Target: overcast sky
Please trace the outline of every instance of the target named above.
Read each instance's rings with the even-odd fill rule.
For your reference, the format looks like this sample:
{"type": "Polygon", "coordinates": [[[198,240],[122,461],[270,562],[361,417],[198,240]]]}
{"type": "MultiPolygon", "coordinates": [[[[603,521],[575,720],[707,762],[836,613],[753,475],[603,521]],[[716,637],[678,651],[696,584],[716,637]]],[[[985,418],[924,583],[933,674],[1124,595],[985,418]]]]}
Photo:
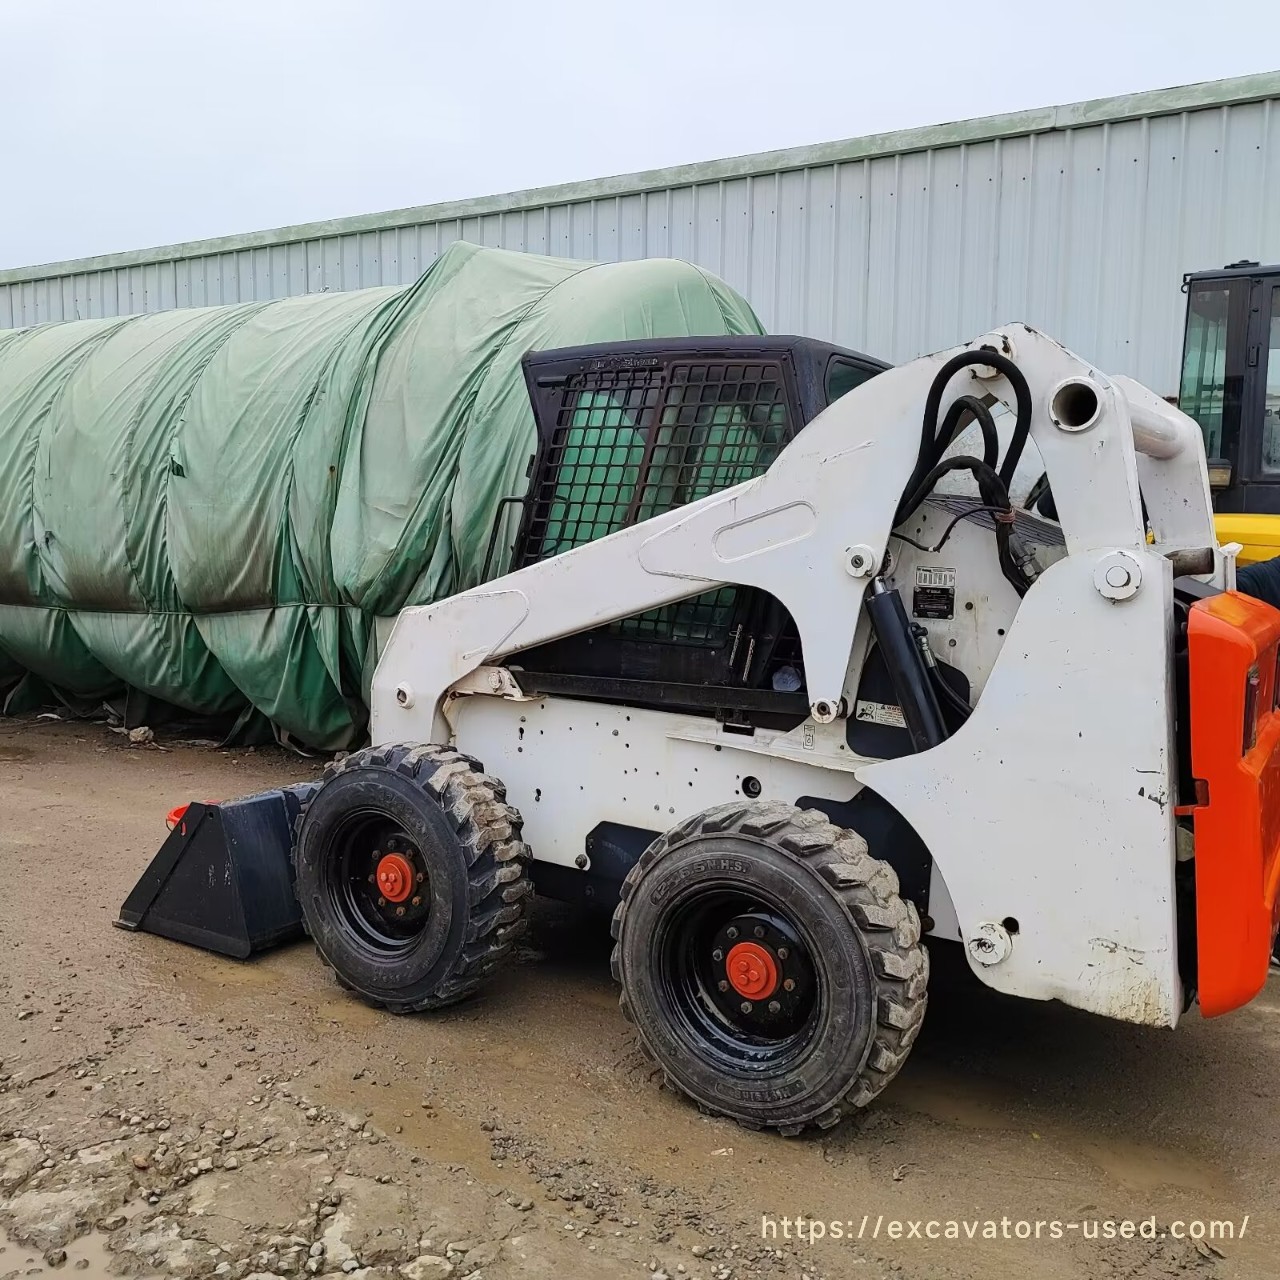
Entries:
{"type": "Polygon", "coordinates": [[[1266,70],[1280,63],[1280,4],[1273,0],[1098,0],[1002,5],[909,0],[874,6],[839,0],[673,0],[438,3],[418,0],[0,0],[0,267],[23,265],[511,190],[1266,70]]]}

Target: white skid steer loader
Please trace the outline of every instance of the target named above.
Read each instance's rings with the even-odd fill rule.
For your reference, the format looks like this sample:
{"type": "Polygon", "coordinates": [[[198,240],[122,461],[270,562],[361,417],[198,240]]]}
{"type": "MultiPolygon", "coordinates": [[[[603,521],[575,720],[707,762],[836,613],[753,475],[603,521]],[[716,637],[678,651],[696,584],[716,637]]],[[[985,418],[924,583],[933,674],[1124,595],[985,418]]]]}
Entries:
{"type": "MultiPolygon", "coordinates": [[[[529,354],[524,365],[540,436],[512,552],[513,572],[395,620],[372,681],[372,746],[328,767],[323,782],[274,799],[276,818],[253,825],[240,803],[192,807],[123,912],[122,922],[213,946],[214,930],[158,924],[146,916],[208,818],[241,850],[256,840],[292,858],[297,904],[320,953],[348,989],[396,1013],[433,1009],[472,994],[514,948],[532,891],[610,907],[623,1010],[670,1084],[708,1110],[786,1133],[833,1124],[877,1095],[902,1065],[924,1017],[930,963],[921,937],[953,941],[989,987],[1134,1022],[1171,1027],[1196,997],[1210,1016],[1245,1003],[1263,986],[1275,929],[1280,837],[1279,612],[1231,591],[1234,563],[1215,541],[1203,443],[1195,424],[1133,381],[1106,376],[1032,328],[1012,324],[972,344],[896,367],[800,338],[683,339],[529,354]]],[[[242,915],[267,899],[261,868],[241,875],[242,915]]]]}

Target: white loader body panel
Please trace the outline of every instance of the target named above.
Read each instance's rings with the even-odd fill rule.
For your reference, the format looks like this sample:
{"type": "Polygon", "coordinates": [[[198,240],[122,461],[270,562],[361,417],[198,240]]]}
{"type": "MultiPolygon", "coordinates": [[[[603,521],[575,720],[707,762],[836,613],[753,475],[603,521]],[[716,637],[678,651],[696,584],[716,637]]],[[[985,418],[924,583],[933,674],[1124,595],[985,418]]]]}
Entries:
{"type": "MultiPolygon", "coordinates": [[[[602,820],[662,831],[698,812],[741,795],[749,777],[767,800],[849,799],[863,786],[883,796],[913,826],[934,859],[929,912],[936,936],[960,937],[975,973],[1001,992],[1068,1004],[1128,1021],[1172,1026],[1184,1005],[1174,932],[1175,779],[1171,552],[1212,548],[1219,573],[1203,447],[1187,420],[1136,384],[1110,379],[1040,333],[1012,324],[982,341],[1007,352],[1027,379],[1034,404],[1030,435],[1051,481],[1061,526],[1058,544],[1040,554],[1042,574],[1021,600],[999,572],[991,531],[963,521],[939,556],[916,551],[894,536],[893,519],[918,454],[924,397],[951,350],[887,371],[840,399],[798,434],[764,475],[438,603],[402,612],[381,657],[373,683],[373,741],[453,741],[505,781],[537,860],[579,867],[585,836],[602,820]],[[710,718],[558,697],[526,697],[520,687],[519,651],[728,583],[759,587],[782,601],[799,628],[811,715],[792,730],[736,733],[710,718]],[[871,635],[863,598],[876,572],[909,593],[916,569],[952,570],[960,608],[954,618],[926,624],[932,649],[968,675],[975,711],[941,746],[886,761],[856,755],[845,737],[871,635]]],[[[964,371],[953,378],[947,395],[989,392],[1013,404],[1007,381],[964,371]]],[[[951,519],[947,511],[921,509],[911,534],[928,545],[951,519]]]]}
{"type": "Polygon", "coordinates": [[[1171,578],[1167,561],[1142,552],[1143,590],[1118,606],[1097,594],[1087,557],[1069,557],[1050,567],[1026,596],[971,718],[954,736],[926,753],[862,767],[857,776],[907,815],[936,858],[967,940],[1018,922],[1007,957],[976,968],[985,982],[1009,994],[1057,999],[1097,1013],[1135,1022],[1173,1025],[1182,1006],[1175,940],[1173,692],[1170,683],[1171,578]]]}

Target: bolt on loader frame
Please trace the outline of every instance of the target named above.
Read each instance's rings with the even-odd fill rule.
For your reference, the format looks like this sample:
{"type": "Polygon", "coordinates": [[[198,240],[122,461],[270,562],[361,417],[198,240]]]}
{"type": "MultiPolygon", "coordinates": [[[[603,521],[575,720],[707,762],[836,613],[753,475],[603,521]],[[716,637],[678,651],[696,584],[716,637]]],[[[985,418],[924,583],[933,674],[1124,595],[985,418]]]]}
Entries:
{"type": "Polygon", "coordinates": [[[611,906],[623,1008],[670,1084],[710,1110],[788,1133],[833,1123],[877,1094],[902,1065],[924,1015],[929,964],[921,934],[959,943],[978,978],[997,990],[1139,1023],[1172,1026],[1196,996],[1207,1015],[1240,1006],[1262,988],[1275,929],[1280,837],[1279,612],[1231,592],[1233,564],[1216,545],[1203,443],[1196,424],[1133,381],[1105,375],[1034,329],[1013,323],[971,344],[894,367],[804,339],[661,340],[526,356],[526,377],[541,432],[508,574],[396,619],[372,679],[372,747],[335,764],[303,798],[292,855],[300,910],[323,958],[363,998],[399,1012],[433,1008],[472,993],[514,947],[531,889],[611,906]],[[1035,457],[1041,476],[1023,504],[1009,498],[1035,457]],[[1051,491],[1053,520],[1031,504],[1051,491]]]}

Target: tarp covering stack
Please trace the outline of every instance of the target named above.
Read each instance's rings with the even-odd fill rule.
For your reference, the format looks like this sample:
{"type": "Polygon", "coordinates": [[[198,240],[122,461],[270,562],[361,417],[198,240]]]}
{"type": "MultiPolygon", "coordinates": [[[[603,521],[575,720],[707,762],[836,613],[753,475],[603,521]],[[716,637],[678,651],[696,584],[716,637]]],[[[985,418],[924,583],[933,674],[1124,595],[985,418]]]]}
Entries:
{"type": "Polygon", "coordinates": [[[375,620],[479,582],[499,500],[523,492],[535,429],[519,365],[524,351],[627,338],[761,332],[744,299],[693,266],[668,260],[594,264],[486,249],[459,242],[413,286],[0,331],[0,693],[11,707],[27,700],[36,681],[74,706],[134,690],[191,711],[229,716],[256,711],[303,743],[332,750],[350,745],[363,734],[375,620]]]}

